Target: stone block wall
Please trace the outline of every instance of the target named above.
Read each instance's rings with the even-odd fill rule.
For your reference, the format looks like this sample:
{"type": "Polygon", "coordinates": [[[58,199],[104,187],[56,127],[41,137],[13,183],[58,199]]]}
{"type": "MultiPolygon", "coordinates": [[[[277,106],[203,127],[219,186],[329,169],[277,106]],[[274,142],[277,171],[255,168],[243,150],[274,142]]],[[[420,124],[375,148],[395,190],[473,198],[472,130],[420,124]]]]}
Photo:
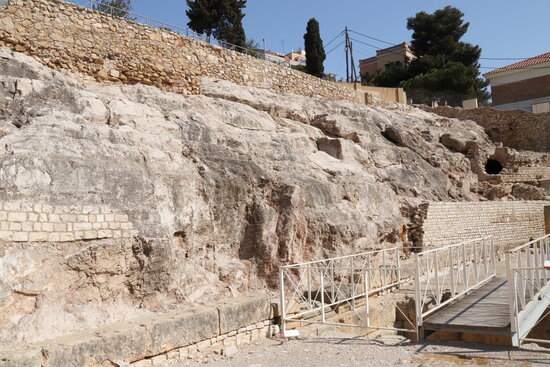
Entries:
{"type": "Polygon", "coordinates": [[[137,234],[126,214],[116,212],[107,207],[91,206],[56,206],[38,203],[0,202],[0,240],[18,242],[62,242],[80,240],[129,237],[137,234]]]}
{"type": "Polygon", "coordinates": [[[197,356],[226,351],[231,347],[247,344],[268,336],[271,323],[271,303],[268,296],[258,295],[234,298],[228,301],[224,305],[216,304],[201,306],[129,320],[36,344],[15,346],[0,350],[0,367],[8,366],[43,367],[129,366],[135,367],[154,366],[171,366],[197,356]],[[231,309],[226,308],[230,301],[231,309]]]}
{"type": "Polygon", "coordinates": [[[1,7],[0,30],[0,46],[30,55],[51,68],[61,68],[76,73],[89,75],[100,81],[132,84],[141,83],[184,94],[200,94],[199,77],[210,77],[228,80],[237,84],[267,88],[277,92],[283,92],[323,98],[329,100],[341,100],[361,104],[365,104],[365,94],[342,87],[334,82],[327,81],[236,52],[221,48],[158,28],[148,26],[87,9],[59,0],[12,0],[10,5],[1,7]]]}
{"type": "Polygon", "coordinates": [[[508,182],[512,183],[521,182],[535,182],[543,180],[550,180],[550,167],[518,167],[517,172],[502,174],[501,176],[502,182],[508,182]]]}
{"type": "Polygon", "coordinates": [[[460,108],[444,107],[431,108],[429,107],[421,107],[426,111],[435,113],[441,116],[451,118],[455,118],[463,120],[471,120],[477,123],[484,128],[491,140],[495,142],[501,142],[508,147],[520,150],[529,150],[533,151],[546,152],[550,151],[550,113],[536,114],[522,110],[501,111],[491,108],[465,109],[460,108]]]}
{"type": "Polygon", "coordinates": [[[422,225],[422,243],[426,246],[439,246],[459,243],[466,240],[492,235],[497,245],[525,242],[532,238],[537,238],[545,235],[545,224],[544,207],[550,205],[549,201],[488,201],[486,202],[430,202],[426,207],[422,225]]]}

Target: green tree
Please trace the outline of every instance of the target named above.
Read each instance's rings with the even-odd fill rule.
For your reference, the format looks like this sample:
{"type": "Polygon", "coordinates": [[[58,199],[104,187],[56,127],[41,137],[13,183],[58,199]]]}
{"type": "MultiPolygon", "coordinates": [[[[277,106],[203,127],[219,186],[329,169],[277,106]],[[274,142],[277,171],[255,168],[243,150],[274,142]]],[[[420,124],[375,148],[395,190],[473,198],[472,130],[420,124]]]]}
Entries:
{"type": "Polygon", "coordinates": [[[487,101],[489,97],[487,90],[487,82],[480,77],[479,66],[479,58],[481,54],[481,47],[460,41],[469,28],[469,23],[465,23],[463,19],[464,15],[459,9],[448,6],[431,14],[420,12],[407,20],[407,28],[413,32],[411,45],[416,58],[410,62],[408,69],[411,78],[401,83],[413,100],[418,103],[426,103],[436,98],[441,99],[452,105],[459,105],[462,100],[470,98],[477,98],[482,102],[487,101]]]}
{"type": "Polygon", "coordinates": [[[134,19],[130,14],[132,8],[131,4],[131,0],[100,0],[98,4],[93,5],[93,9],[127,19],[134,20],[134,19]]]}
{"type": "Polygon", "coordinates": [[[205,33],[209,39],[212,36],[221,41],[241,47],[246,47],[246,38],[244,29],[242,23],[244,16],[243,10],[246,6],[246,0],[186,0],[189,8],[186,13],[189,20],[188,25],[194,31],[201,34],[205,33]]]}
{"type": "Polygon", "coordinates": [[[323,64],[326,58],[322,40],[320,34],[320,27],[318,21],[314,18],[308,20],[306,32],[304,35],[305,50],[307,59],[306,60],[306,67],[307,73],[319,77],[323,77],[324,73],[324,68],[323,64]]]}
{"type": "Polygon", "coordinates": [[[399,87],[401,82],[409,79],[411,75],[408,69],[408,64],[397,61],[386,64],[384,70],[379,70],[376,74],[372,76],[366,75],[362,76],[362,81],[368,85],[371,85],[383,87],[390,87],[392,88],[399,87]]]}

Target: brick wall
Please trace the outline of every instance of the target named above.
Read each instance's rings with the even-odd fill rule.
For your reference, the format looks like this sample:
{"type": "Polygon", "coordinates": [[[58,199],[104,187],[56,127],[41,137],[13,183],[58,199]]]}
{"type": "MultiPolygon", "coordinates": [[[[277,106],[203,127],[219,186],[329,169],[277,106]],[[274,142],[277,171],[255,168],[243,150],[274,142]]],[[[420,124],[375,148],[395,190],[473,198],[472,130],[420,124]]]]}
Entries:
{"type": "Polygon", "coordinates": [[[464,109],[460,108],[444,107],[431,108],[424,106],[419,106],[428,112],[432,112],[444,117],[461,119],[474,121],[484,128],[491,140],[495,142],[501,142],[508,147],[520,150],[528,150],[544,152],[550,151],[550,113],[535,114],[522,110],[500,111],[492,108],[464,109]]]}
{"type": "Polygon", "coordinates": [[[2,202],[0,206],[0,240],[19,242],[60,242],[80,240],[111,238],[130,237],[136,234],[126,214],[115,212],[106,207],[86,206],[54,206],[47,204],[11,202],[2,202]]]}
{"type": "Polygon", "coordinates": [[[225,79],[237,84],[267,88],[277,92],[284,92],[324,98],[328,100],[342,100],[360,104],[365,104],[365,94],[339,86],[335,83],[327,81],[255,58],[205,43],[161,29],[144,25],[80,7],[60,0],[12,0],[10,6],[1,8],[0,27],[0,46],[30,55],[51,68],[61,68],[77,73],[93,76],[96,80],[132,84],[140,83],[183,94],[200,94],[199,77],[209,77],[225,79]]]}
{"type": "Polygon", "coordinates": [[[545,232],[544,207],[550,205],[548,201],[488,201],[486,202],[430,202],[427,208],[427,212],[422,226],[423,236],[422,244],[430,246],[438,246],[458,243],[470,239],[490,235],[494,237],[496,245],[516,243],[543,236],[545,232]]]}
{"type": "Polygon", "coordinates": [[[491,86],[493,105],[497,106],[499,105],[522,101],[546,97],[550,96],[550,75],[547,75],[539,77],[533,78],[511,83],[501,85],[491,86]]]}

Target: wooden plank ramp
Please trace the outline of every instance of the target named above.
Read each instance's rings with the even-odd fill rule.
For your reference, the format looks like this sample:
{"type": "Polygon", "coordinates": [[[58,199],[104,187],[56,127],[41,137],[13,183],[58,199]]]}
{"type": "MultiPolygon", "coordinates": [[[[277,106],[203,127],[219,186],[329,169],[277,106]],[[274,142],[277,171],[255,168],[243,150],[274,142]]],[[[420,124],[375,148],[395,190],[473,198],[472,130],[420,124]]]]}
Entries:
{"type": "Polygon", "coordinates": [[[487,334],[502,334],[507,335],[511,334],[510,325],[509,300],[507,280],[503,278],[495,278],[472,293],[448,307],[436,312],[422,323],[425,330],[441,330],[487,334]]]}

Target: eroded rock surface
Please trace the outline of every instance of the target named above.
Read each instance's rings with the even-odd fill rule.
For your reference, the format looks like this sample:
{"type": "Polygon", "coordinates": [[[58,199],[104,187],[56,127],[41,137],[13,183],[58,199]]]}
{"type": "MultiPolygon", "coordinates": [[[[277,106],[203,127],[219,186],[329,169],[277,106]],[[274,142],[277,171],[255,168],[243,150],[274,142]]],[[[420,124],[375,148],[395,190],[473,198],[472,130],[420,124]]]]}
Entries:
{"type": "Polygon", "coordinates": [[[63,243],[0,243],[0,344],[38,340],[109,322],[246,292],[275,287],[279,264],[410,243],[409,225],[417,207],[425,200],[478,200],[472,188],[487,156],[495,151],[482,128],[472,122],[446,119],[409,107],[396,105],[391,110],[275,93],[205,78],[202,82],[203,96],[183,96],[159,91],[154,87],[86,84],[46,68],[27,57],[0,50],[0,201],[21,200],[59,205],[81,204],[106,205],[128,215],[139,235],[133,239],[117,239],[63,243]]]}

